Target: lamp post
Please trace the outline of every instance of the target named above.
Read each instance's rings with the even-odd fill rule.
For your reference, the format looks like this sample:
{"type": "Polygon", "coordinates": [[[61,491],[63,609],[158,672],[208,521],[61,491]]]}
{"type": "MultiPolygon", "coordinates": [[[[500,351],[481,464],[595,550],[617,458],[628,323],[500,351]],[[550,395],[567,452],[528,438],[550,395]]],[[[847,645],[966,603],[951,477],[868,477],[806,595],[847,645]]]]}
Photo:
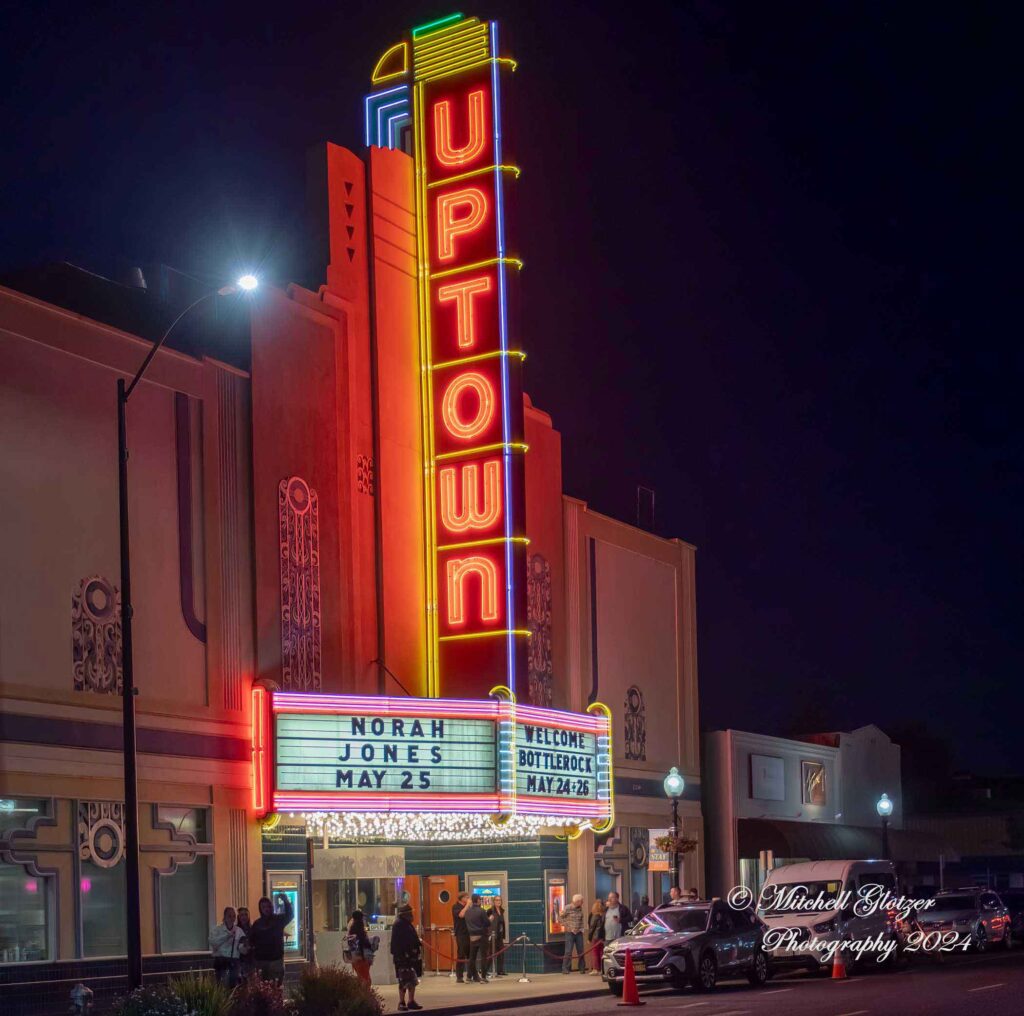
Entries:
{"type": "Polygon", "coordinates": [[[876,805],[876,810],[881,819],[882,831],[882,858],[888,860],[889,858],[888,827],[889,818],[893,810],[893,803],[888,797],[886,793],[883,792],[876,805]]]}
{"type": "Polygon", "coordinates": [[[238,282],[204,294],[183,310],[149,351],[129,384],[121,377],[117,382],[118,478],[121,602],[124,807],[124,852],[126,867],[126,948],[129,991],[141,987],[143,978],[141,932],[136,728],[135,719],[135,689],[133,668],[132,617],[128,500],[126,408],[128,400],[155,356],[177,324],[195,307],[210,297],[254,290],[259,284],[255,276],[243,275],[238,282]]]}
{"type": "Polygon", "coordinates": [[[679,887],[678,853],[675,842],[679,835],[678,802],[685,789],[685,780],[676,767],[673,766],[663,781],[663,785],[666,795],[672,800],[672,822],[670,833],[673,840],[670,861],[671,885],[679,887]]]}

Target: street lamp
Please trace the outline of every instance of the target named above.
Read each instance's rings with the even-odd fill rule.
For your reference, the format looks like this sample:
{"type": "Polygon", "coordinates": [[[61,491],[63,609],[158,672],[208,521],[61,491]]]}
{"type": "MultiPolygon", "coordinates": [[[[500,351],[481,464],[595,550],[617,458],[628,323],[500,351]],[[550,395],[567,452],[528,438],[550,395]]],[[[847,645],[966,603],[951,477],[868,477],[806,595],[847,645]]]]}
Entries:
{"type": "Polygon", "coordinates": [[[876,805],[876,810],[881,819],[882,827],[882,855],[884,859],[889,860],[888,827],[888,822],[893,810],[893,803],[885,792],[883,792],[876,805]]]}
{"type": "Polygon", "coordinates": [[[235,283],[204,294],[183,310],[149,351],[129,384],[119,377],[117,384],[118,470],[122,646],[122,674],[124,805],[124,853],[126,864],[126,944],[129,991],[142,986],[142,971],[136,733],[135,718],[135,688],[133,670],[131,584],[128,505],[126,409],[128,400],[155,356],[175,327],[192,309],[210,297],[254,290],[259,284],[255,276],[246,274],[235,283]]]}
{"type": "Polygon", "coordinates": [[[670,832],[672,839],[671,862],[671,885],[679,888],[678,854],[676,843],[679,834],[678,829],[679,824],[678,815],[678,802],[685,789],[685,780],[676,767],[673,766],[662,783],[666,794],[672,801],[672,824],[670,832]]]}

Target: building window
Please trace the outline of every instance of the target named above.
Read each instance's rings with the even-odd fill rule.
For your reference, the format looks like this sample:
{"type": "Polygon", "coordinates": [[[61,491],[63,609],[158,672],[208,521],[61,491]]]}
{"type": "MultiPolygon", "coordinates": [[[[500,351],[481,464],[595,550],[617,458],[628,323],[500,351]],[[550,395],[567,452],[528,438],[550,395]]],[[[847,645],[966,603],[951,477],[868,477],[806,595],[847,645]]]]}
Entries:
{"type": "Polygon", "coordinates": [[[51,960],[50,935],[50,908],[51,882],[49,878],[29,874],[24,866],[0,862],[0,963],[13,963],[51,960]]]}
{"type": "Polygon", "coordinates": [[[22,799],[0,798],[0,839],[7,838],[11,832],[29,829],[33,821],[48,814],[49,801],[42,799],[22,799]]]}
{"type": "Polygon", "coordinates": [[[209,856],[199,854],[192,863],[179,864],[172,874],[157,874],[157,883],[159,915],[160,951],[166,953],[204,951],[208,948],[207,937],[210,925],[209,904],[209,856]]]}
{"type": "Polygon", "coordinates": [[[209,809],[180,806],[158,805],[156,809],[156,824],[173,829],[173,838],[178,839],[190,836],[196,843],[204,844],[209,843],[209,809]]]}
{"type": "Polygon", "coordinates": [[[91,861],[82,861],[80,865],[80,894],[82,922],[82,953],[86,957],[122,956],[126,954],[126,928],[125,924],[126,890],[125,864],[122,860],[113,866],[101,866],[91,861]]]}

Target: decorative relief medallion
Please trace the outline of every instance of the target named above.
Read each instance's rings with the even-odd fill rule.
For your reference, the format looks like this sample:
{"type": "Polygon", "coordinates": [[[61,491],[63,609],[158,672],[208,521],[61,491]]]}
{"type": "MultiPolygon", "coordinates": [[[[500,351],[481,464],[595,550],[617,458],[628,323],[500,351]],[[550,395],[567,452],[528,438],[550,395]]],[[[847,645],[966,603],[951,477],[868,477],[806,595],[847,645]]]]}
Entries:
{"type": "Polygon", "coordinates": [[[85,801],[79,801],[78,806],[78,847],[80,860],[91,862],[102,868],[113,868],[122,860],[124,849],[124,805],[120,803],[85,801]]]}
{"type": "Polygon", "coordinates": [[[644,696],[638,686],[634,685],[627,689],[624,706],[624,726],[625,760],[646,761],[646,710],[644,696]]]}
{"type": "Polygon", "coordinates": [[[649,829],[640,827],[630,827],[630,841],[629,852],[631,867],[635,869],[644,869],[648,865],[650,850],[650,834],[649,829]]]}
{"type": "Polygon", "coordinates": [[[321,626],[318,503],[317,493],[301,477],[292,477],[279,483],[279,525],[282,671],[282,688],[295,691],[319,691],[321,687],[321,626]]]}
{"type": "Polygon", "coordinates": [[[120,694],[122,689],[122,648],[121,607],[119,591],[105,577],[94,575],[82,579],[72,597],[72,642],[74,690],[79,691],[120,694]]]}
{"type": "Polygon", "coordinates": [[[356,457],[357,481],[357,488],[358,492],[373,496],[375,491],[375,484],[374,461],[372,457],[361,454],[356,457]]]}
{"type": "Polygon", "coordinates": [[[530,702],[537,707],[551,707],[553,699],[552,618],[552,593],[551,568],[544,555],[534,554],[528,560],[527,594],[528,606],[527,622],[531,635],[529,641],[529,665],[528,669],[530,702]]]}

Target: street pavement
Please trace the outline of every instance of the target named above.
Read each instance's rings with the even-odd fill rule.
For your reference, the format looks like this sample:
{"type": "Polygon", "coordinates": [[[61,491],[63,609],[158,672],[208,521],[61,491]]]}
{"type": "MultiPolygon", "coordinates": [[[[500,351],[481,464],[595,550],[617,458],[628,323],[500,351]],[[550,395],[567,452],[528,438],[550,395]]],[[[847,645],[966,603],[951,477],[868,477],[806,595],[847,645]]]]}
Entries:
{"type": "MultiPolygon", "coordinates": [[[[751,988],[746,981],[724,981],[711,993],[703,994],[692,991],[642,990],[643,1013],[665,1010],[690,1016],[894,1016],[920,1016],[949,1013],[958,1016],[1020,1016],[1024,1011],[1024,949],[982,955],[947,956],[941,962],[922,958],[895,971],[874,970],[842,980],[813,977],[802,971],[777,975],[762,989],[751,988]]],[[[594,997],[530,1005],[527,997],[515,1011],[523,1016],[540,1016],[545,1012],[561,1016],[592,1016],[597,1013],[624,1013],[610,992],[594,997]]]]}

